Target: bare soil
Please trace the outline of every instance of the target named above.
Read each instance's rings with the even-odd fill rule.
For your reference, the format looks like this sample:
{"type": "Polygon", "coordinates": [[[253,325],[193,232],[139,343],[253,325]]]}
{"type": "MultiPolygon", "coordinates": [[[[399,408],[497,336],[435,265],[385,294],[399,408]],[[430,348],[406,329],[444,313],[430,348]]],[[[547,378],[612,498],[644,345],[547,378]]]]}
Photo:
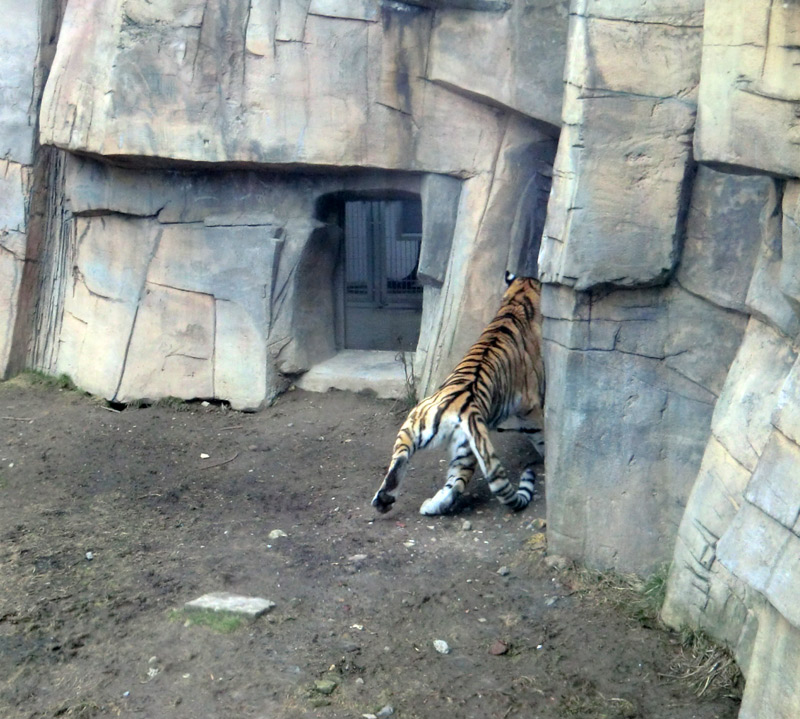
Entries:
{"type": "MultiPolygon", "coordinates": [[[[393,511],[378,517],[370,507],[405,409],[396,404],[350,393],[310,394],[292,390],[259,414],[240,414],[221,406],[164,404],[115,412],[85,395],[17,379],[0,385],[0,718],[141,716],[161,719],[351,717],[390,712],[401,718],[554,718],[733,719],[738,702],[721,696],[698,698],[688,685],[669,677],[680,648],[673,636],[578,585],[575,572],[554,570],[545,563],[544,482],[527,511],[509,514],[477,480],[456,516],[421,517],[417,507],[443,483],[443,455],[418,454],[393,511]],[[183,611],[184,603],[212,590],[271,598],[277,605],[269,614],[248,622],[203,622],[183,611]],[[313,683],[324,678],[337,683],[330,695],[319,692],[313,683]],[[441,655],[432,645],[437,638],[448,642],[450,653],[441,655]],[[276,528],[288,535],[270,538],[276,528]]],[[[498,442],[511,470],[525,465],[526,444],[504,434],[498,442]]]]}

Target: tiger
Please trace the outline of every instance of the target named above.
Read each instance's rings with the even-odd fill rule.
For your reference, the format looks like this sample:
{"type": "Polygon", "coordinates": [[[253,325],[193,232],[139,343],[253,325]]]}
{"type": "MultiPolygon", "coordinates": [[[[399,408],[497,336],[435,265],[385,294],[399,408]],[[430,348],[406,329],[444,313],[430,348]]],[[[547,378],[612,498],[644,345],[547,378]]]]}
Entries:
{"type": "Polygon", "coordinates": [[[513,486],[490,441],[489,432],[511,418],[519,425],[513,429],[529,434],[539,454],[543,456],[545,378],[541,347],[541,283],[536,279],[516,276],[507,272],[505,290],[499,311],[464,357],[435,393],[419,402],[409,413],[398,433],[388,469],[380,487],[372,500],[372,505],[381,513],[388,513],[396,499],[394,494],[406,473],[409,460],[417,450],[448,443],[450,459],[445,484],[434,496],[424,501],[419,510],[422,515],[442,515],[454,508],[478,465],[495,497],[512,510],[523,510],[533,498],[535,475],[531,464],[523,472],[517,488],[513,486]]]}

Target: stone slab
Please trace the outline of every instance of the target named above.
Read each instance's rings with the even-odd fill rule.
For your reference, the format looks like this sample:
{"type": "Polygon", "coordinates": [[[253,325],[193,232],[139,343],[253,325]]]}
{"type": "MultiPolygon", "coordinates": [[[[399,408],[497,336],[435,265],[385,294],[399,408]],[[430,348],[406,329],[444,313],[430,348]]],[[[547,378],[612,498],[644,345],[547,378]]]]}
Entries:
{"type": "Polygon", "coordinates": [[[774,224],[767,221],[766,205],[774,205],[777,194],[774,179],[762,176],[740,176],[719,172],[701,165],[694,179],[681,260],[676,275],[678,282],[688,290],[718,305],[739,311],[746,311],[745,303],[755,264],[763,239],[769,230],[774,230],[774,224]]]}
{"type": "Polygon", "coordinates": [[[5,379],[10,371],[9,363],[11,358],[14,331],[17,319],[19,302],[19,293],[21,285],[24,264],[23,260],[5,249],[0,244],[0,379],[5,379]]]}
{"type": "Polygon", "coordinates": [[[334,389],[358,392],[365,391],[374,392],[378,397],[395,399],[406,397],[408,391],[402,364],[398,360],[395,352],[343,350],[327,360],[313,366],[295,382],[298,387],[307,391],[324,392],[334,389]]]}
{"type": "Polygon", "coordinates": [[[800,628],[800,604],[796,601],[800,591],[800,536],[795,534],[750,503],[746,503],[720,541],[717,548],[719,561],[737,577],[765,596],[772,605],[796,628],[800,628]]]}
{"type": "Polygon", "coordinates": [[[744,590],[739,581],[717,562],[717,542],[730,525],[744,502],[743,495],[752,474],[732,457],[716,439],[711,437],[705,450],[697,477],[693,485],[679,529],[661,617],[668,625],[679,629],[685,626],[699,627],[735,647],[748,617],[748,609],[743,600],[744,590]]]}
{"type": "Polygon", "coordinates": [[[781,198],[776,190],[765,205],[763,212],[766,219],[763,235],[746,299],[746,305],[749,312],[772,325],[789,337],[796,337],[800,332],[800,303],[788,296],[783,290],[782,279],[790,268],[783,269],[781,221],[781,198]]]}
{"type": "Polygon", "coordinates": [[[795,362],[784,383],[779,394],[772,417],[772,424],[794,443],[800,445],[800,360],[795,362]]]}
{"type": "Polygon", "coordinates": [[[788,530],[796,531],[800,536],[800,475],[797,470],[800,465],[800,446],[788,439],[778,431],[773,431],[767,444],[764,449],[746,492],[746,499],[788,530]]]}
{"type": "Polygon", "coordinates": [[[695,135],[695,157],[702,162],[714,162],[792,177],[800,176],[800,127],[796,120],[798,98],[797,85],[797,51],[789,38],[800,23],[800,7],[795,3],[775,3],[770,0],[709,0],[705,6],[705,30],[703,38],[702,76],[699,89],[697,127],[695,135]]]}
{"type": "Polygon", "coordinates": [[[582,291],[601,284],[628,286],[663,283],[673,268],[678,256],[678,217],[687,178],[690,149],[684,138],[693,125],[692,107],[681,101],[615,94],[589,93],[578,98],[576,88],[573,98],[568,91],[565,101],[565,126],[562,130],[554,171],[552,195],[539,258],[540,276],[544,281],[568,284],[582,291]]]}
{"type": "Polygon", "coordinates": [[[506,106],[557,127],[560,123],[563,73],[568,23],[569,2],[561,0],[551,3],[525,4],[513,3],[507,12],[500,14],[478,14],[467,10],[438,12],[432,34],[427,74],[428,79],[506,106]]]}
{"type": "Polygon", "coordinates": [[[787,339],[770,327],[756,319],[750,319],[740,348],[731,367],[722,392],[716,405],[712,421],[712,432],[733,457],[749,470],[753,471],[768,440],[771,429],[770,418],[784,382],[796,359],[796,353],[787,339]]]}
{"type": "Polygon", "coordinates": [[[788,181],[785,185],[782,206],[782,224],[780,278],[780,290],[793,301],[793,307],[797,307],[800,302],[800,181],[788,181]]]}
{"type": "Polygon", "coordinates": [[[800,631],[776,610],[766,604],[757,614],[758,629],[746,674],[747,680],[738,719],[794,719],[800,715],[800,692],[798,688],[797,678],[800,674],[800,631]]]}
{"type": "Polygon", "coordinates": [[[0,158],[27,165],[32,165],[35,130],[35,101],[37,61],[39,53],[39,36],[42,8],[38,5],[32,5],[25,0],[3,0],[2,7],[4,21],[0,26],[0,47],[4,48],[0,62],[0,158]]]}
{"type": "Polygon", "coordinates": [[[264,598],[239,595],[227,592],[214,592],[203,595],[195,600],[186,602],[184,606],[186,610],[224,612],[244,615],[251,618],[256,618],[266,613],[276,606],[275,602],[264,598]]]}
{"type": "Polygon", "coordinates": [[[124,359],[124,370],[114,399],[119,402],[128,402],[135,399],[155,399],[172,396],[187,399],[214,397],[213,372],[215,329],[215,303],[213,297],[206,294],[172,288],[147,282],[141,302],[138,307],[128,349],[124,359]]]}
{"type": "Polygon", "coordinates": [[[439,286],[443,283],[452,245],[455,228],[462,182],[458,179],[442,175],[426,175],[422,182],[421,193],[423,212],[423,237],[419,255],[418,277],[422,283],[439,286]]]}

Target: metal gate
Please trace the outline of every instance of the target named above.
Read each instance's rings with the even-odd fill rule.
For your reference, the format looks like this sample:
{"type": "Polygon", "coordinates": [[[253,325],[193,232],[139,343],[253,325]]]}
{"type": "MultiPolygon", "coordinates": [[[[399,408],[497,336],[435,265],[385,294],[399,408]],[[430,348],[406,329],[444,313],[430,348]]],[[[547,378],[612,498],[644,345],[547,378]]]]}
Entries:
{"type": "Polygon", "coordinates": [[[344,314],[345,348],[415,351],[418,339],[422,305],[422,288],[417,279],[417,272],[422,231],[421,204],[419,200],[358,200],[345,202],[345,310],[344,314]]]}

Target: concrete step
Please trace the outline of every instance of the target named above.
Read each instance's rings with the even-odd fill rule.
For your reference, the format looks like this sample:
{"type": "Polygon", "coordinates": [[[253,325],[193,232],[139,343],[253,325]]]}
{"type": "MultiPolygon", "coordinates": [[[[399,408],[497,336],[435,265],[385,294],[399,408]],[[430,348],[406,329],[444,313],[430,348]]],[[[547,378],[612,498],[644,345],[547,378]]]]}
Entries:
{"type": "Polygon", "coordinates": [[[354,391],[372,390],[379,398],[401,398],[406,396],[406,381],[402,363],[398,360],[398,353],[392,351],[362,350],[344,350],[329,359],[314,366],[305,373],[296,383],[299,388],[315,392],[326,392],[330,389],[354,391]]]}

